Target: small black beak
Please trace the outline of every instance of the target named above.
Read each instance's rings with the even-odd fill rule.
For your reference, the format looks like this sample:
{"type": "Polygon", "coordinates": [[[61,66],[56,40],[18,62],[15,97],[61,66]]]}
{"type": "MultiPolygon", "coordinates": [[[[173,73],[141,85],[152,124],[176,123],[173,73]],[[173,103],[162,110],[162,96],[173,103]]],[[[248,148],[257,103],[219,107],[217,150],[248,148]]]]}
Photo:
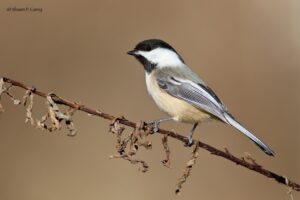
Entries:
{"type": "Polygon", "coordinates": [[[135,50],[130,50],[132,51],[128,51],[127,54],[132,56],[136,56],[136,52],[138,51],[135,50]]]}

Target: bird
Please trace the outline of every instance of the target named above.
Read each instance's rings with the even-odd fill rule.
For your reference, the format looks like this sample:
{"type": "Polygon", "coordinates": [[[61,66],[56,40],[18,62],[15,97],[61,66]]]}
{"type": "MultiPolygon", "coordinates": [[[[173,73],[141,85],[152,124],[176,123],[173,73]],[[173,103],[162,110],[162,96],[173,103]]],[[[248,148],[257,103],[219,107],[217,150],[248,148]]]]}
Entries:
{"type": "Polygon", "coordinates": [[[187,146],[193,146],[193,134],[198,124],[204,123],[210,121],[218,121],[229,125],[237,129],[251,140],[262,150],[268,155],[274,156],[274,151],[248,130],[235,119],[224,104],[211,88],[194,72],[188,66],[183,59],[171,45],[160,39],[148,39],[138,43],[133,50],[126,52],[131,56],[135,57],[143,66],[145,71],[147,91],[150,95],[160,110],[168,115],[170,117],[154,120],[148,123],[153,125],[154,132],[157,132],[161,122],[173,121],[192,124],[193,125],[188,135],[188,139],[187,146]]]}

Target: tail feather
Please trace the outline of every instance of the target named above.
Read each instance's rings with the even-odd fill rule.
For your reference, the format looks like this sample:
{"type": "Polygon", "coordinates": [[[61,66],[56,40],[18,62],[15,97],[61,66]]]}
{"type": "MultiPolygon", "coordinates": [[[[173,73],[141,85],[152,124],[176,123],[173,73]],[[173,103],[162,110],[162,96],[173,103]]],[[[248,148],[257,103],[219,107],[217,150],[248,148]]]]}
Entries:
{"type": "Polygon", "coordinates": [[[250,139],[260,148],[264,151],[267,155],[274,156],[274,153],[272,149],[270,148],[254,135],[244,127],[237,121],[234,118],[234,117],[229,114],[228,115],[226,112],[225,117],[228,123],[237,129],[245,135],[250,139]]]}

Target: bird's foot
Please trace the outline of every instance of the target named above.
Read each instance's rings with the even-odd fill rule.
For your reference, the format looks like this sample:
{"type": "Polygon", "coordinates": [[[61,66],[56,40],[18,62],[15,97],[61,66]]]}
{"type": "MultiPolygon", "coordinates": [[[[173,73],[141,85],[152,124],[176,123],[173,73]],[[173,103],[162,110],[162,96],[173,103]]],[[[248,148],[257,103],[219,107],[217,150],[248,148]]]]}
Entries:
{"type": "Polygon", "coordinates": [[[193,137],[189,135],[188,137],[188,141],[186,142],[184,146],[187,147],[191,147],[194,143],[192,138],[193,137]]]}
{"type": "Polygon", "coordinates": [[[154,133],[158,132],[160,121],[158,120],[154,120],[152,121],[147,122],[147,124],[153,127],[152,131],[153,129],[153,133],[154,133]]]}

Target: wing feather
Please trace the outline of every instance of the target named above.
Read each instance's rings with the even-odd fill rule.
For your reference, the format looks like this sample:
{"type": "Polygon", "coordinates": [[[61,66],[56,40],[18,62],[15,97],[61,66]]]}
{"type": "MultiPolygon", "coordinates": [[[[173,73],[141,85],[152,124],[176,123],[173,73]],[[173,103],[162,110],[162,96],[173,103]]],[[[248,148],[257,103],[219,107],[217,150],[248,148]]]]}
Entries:
{"type": "Polygon", "coordinates": [[[225,118],[223,113],[226,112],[226,108],[215,94],[210,92],[213,90],[209,90],[203,85],[194,83],[194,82],[186,80],[171,76],[157,76],[157,82],[161,89],[162,89],[172,96],[186,101],[194,106],[207,112],[222,120],[222,121],[227,122],[226,118],[225,118]]]}
{"type": "Polygon", "coordinates": [[[183,100],[191,104],[197,108],[205,111],[213,115],[218,118],[222,121],[231,125],[247,136],[249,138],[264,151],[267,155],[274,155],[274,153],[271,148],[270,148],[254,135],[233,118],[233,116],[229,113],[227,109],[221,101],[211,89],[202,82],[197,81],[196,77],[193,81],[187,79],[186,77],[182,77],[165,73],[163,73],[157,76],[157,81],[160,88],[165,91],[172,96],[183,100]]]}

